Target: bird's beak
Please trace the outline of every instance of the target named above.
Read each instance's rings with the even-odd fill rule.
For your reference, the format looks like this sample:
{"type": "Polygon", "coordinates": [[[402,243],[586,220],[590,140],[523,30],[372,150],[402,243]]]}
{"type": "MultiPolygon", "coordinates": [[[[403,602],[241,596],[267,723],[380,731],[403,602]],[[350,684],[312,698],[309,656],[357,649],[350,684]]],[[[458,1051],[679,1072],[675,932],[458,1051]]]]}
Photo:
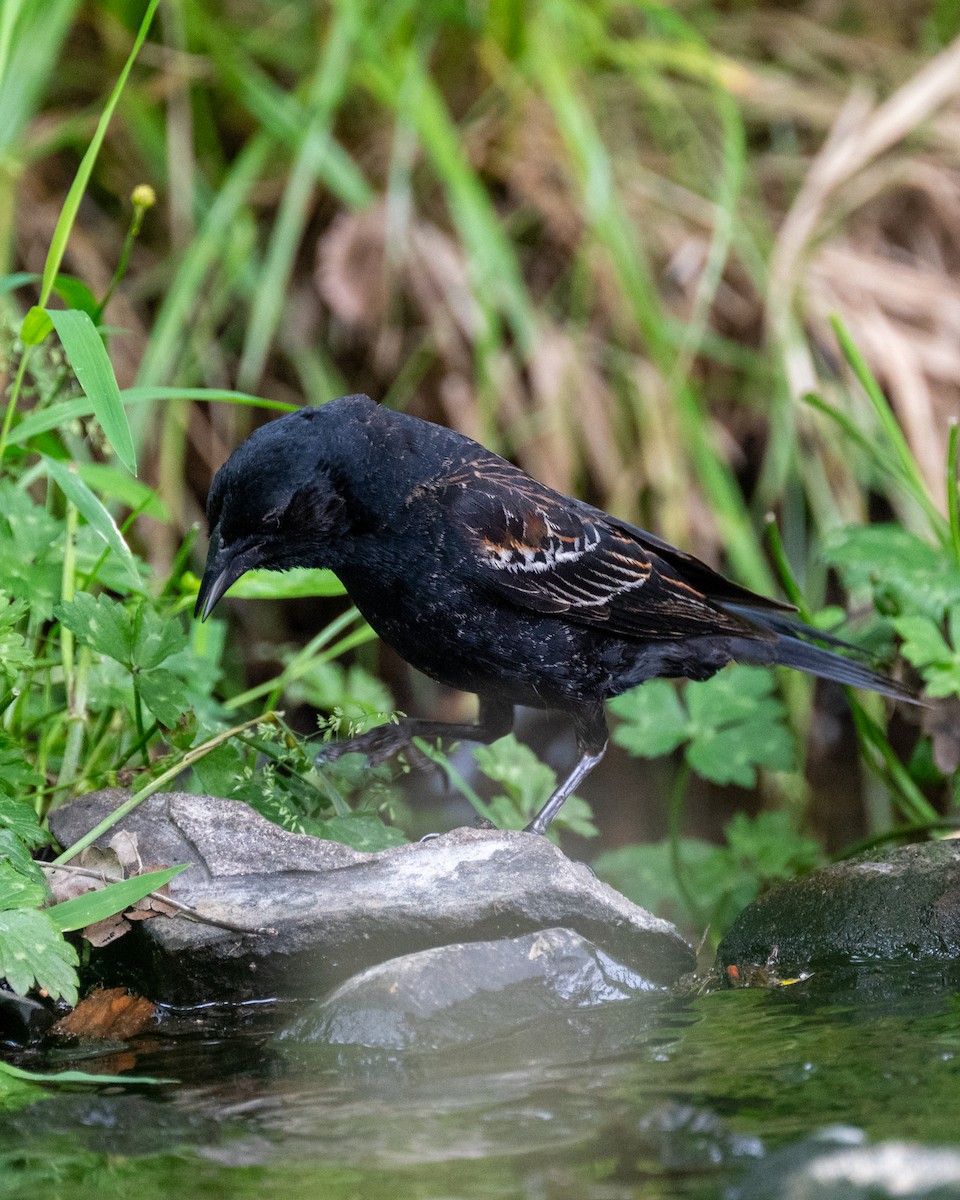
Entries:
{"type": "Polygon", "coordinates": [[[215,527],[211,532],[211,536],[206,565],[198,593],[194,614],[205,621],[224,594],[250,567],[243,554],[238,554],[230,547],[221,547],[219,527],[215,527]]]}

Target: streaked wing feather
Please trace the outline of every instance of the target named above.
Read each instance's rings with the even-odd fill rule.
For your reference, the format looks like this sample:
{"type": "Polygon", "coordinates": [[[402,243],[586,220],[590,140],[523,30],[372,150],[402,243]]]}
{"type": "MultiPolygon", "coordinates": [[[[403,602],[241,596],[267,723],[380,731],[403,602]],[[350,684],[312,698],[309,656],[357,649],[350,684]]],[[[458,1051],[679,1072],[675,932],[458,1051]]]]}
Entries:
{"type": "Polygon", "coordinates": [[[444,482],[449,501],[456,508],[457,526],[466,537],[479,581],[486,587],[528,609],[545,614],[562,614],[579,623],[597,625],[617,635],[673,640],[710,632],[744,633],[745,621],[712,605],[707,596],[683,578],[677,568],[644,546],[631,527],[611,523],[602,513],[552,491],[502,459],[493,456],[465,464],[444,482]]]}

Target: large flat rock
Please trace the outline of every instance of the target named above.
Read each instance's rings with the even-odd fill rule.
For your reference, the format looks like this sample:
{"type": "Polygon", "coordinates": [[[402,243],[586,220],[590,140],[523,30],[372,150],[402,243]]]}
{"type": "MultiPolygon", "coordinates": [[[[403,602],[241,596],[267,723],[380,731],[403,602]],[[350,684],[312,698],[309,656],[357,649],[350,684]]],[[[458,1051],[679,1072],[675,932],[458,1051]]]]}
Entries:
{"type": "MultiPolygon", "coordinates": [[[[146,864],[192,864],[171,883],[172,897],[196,910],[197,918],[159,916],[145,922],[102,956],[101,975],[111,971],[118,981],[134,982],[155,1000],[181,1004],[269,997],[320,997],[355,973],[402,955],[453,944],[497,941],[555,928],[571,929],[638,977],[663,987],[694,967],[694,953],[673,926],[633,904],[541,837],[513,831],[462,829],[428,840],[370,854],[278,828],[242,803],[182,792],[152,796],[116,827],[136,834],[140,856],[146,864]]],[[[127,799],[125,791],[109,790],[88,795],[50,815],[53,832],[64,846],[74,841],[127,799]]]]}

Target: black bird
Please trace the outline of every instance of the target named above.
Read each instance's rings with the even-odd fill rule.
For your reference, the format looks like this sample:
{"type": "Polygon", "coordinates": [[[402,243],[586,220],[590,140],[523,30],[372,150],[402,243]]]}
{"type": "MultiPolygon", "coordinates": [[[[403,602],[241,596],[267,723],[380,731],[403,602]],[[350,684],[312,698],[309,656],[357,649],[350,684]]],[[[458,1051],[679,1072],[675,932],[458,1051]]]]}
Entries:
{"type": "Polygon", "coordinates": [[[791,607],[739,587],[700,561],[637,527],[553,490],[463,435],[354,395],[283,416],[256,431],[219,469],[209,495],[210,548],[195,611],[205,619],[230,586],[251,568],[330,567],[376,633],[414,667],[441,683],[480,696],[477,725],[450,724],[404,718],[327,749],[322,758],[357,749],[379,762],[421,737],[493,741],[511,731],[515,704],[565,712],[573,720],[579,749],[576,763],[528,828],[542,834],[569,795],[604,755],[608,737],[603,701],[653,677],[708,678],[729,662],[785,666],[908,701],[914,694],[897,682],[805,639],[844,645],[790,619],[791,607]]]}

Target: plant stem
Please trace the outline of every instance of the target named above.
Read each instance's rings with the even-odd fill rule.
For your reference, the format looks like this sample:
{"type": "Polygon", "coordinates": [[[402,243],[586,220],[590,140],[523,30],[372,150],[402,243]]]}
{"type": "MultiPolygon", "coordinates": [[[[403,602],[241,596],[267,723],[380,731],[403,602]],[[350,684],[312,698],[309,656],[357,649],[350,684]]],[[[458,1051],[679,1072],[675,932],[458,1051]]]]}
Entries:
{"type": "Polygon", "coordinates": [[[947,491],[947,503],[951,542],[955,559],[960,565],[960,479],[958,479],[958,459],[960,459],[960,428],[957,417],[951,417],[949,426],[946,487],[947,491]]]}
{"type": "Polygon", "coordinates": [[[703,916],[701,906],[687,885],[681,853],[682,823],[686,791],[690,775],[690,766],[684,761],[678,769],[671,787],[668,805],[668,833],[671,864],[678,890],[691,912],[700,920],[703,916]]]}
{"type": "Polygon", "coordinates": [[[2,427],[0,431],[0,462],[1,464],[6,450],[7,442],[26,372],[27,365],[33,346],[26,345],[23,350],[15,377],[10,392],[10,397],[4,415],[2,427]]]}

